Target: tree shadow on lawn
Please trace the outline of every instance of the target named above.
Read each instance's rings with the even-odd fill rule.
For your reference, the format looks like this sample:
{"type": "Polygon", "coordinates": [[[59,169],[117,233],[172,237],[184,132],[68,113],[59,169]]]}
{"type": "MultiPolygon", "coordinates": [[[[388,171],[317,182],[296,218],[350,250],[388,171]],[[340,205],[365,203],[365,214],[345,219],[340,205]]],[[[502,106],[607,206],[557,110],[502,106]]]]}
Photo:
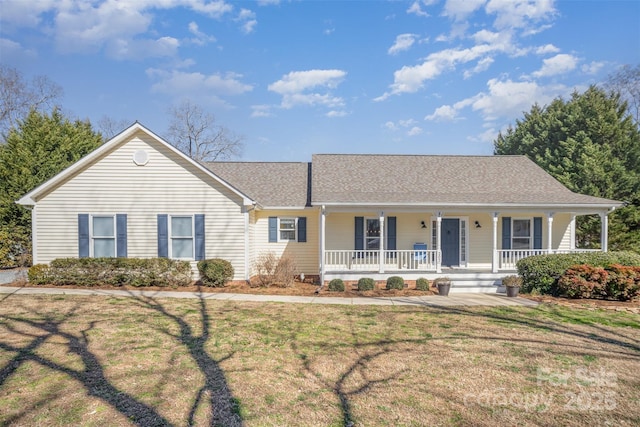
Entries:
{"type": "MultiPolygon", "coordinates": [[[[170,422],[161,415],[152,407],[138,400],[133,396],[118,389],[106,377],[99,359],[89,348],[88,334],[95,326],[97,322],[91,322],[88,327],[82,330],[77,334],[66,332],[61,329],[65,322],[73,318],[80,305],[77,305],[62,316],[39,315],[44,320],[38,321],[11,316],[2,316],[5,320],[2,324],[7,331],[15,335],[30,338],[30,342],[24,347],[15,346],[7,342],[0,342],[0,350],[17,353],[5,366],[0,369],[0,387],[13,375],[20,366],[26,362],[33,362],[49,369],[65,374],[82,385],[89,396],[98,398],[105,402],[138,426],[171,426],[170,422]],[[34,352],[51,338],[63,341],[69,353],[77,355],[82,363],[82,367],[78,369],[73,369],[34,352]],[[39,332],[36,333],[22,331],[12,325],[12,322],[18,325],[30,327],[39,332]]],[[[8,421],[15,422],[27,414],[28,409],[14,416],[8,421]]]]}
{"type": "MultiPolygon", "coordinates": [[[[44,320],[39,321],[13,316],[0,316],[2,326],[11,334],[18,336],[29,338],[28,344],[21,346],[14,345],[9,342],[0,341],[0,350],[17,353],[6,365],[0,368],[0,387],[11,377],[23,363],[30,361],[64,374],[80,383],[88,395],[99,398],[137,425],[142,426],[171,426],[172,424],[153,407],[120,390],[106,377],[100,359],[90,349],[89,333],[98,323],[94,321],[77,333],[65,332],[62,327],[68,320],[73,319],[80,304],[65,313],[54,315],[44,315],[31,309],[31,313],[44,320]],[[79,356],[82,363],[81,369],[73,369],[44,356],[36,354],[36,350],[51,339],[61,340],[67,348],[69,353],[79,356]],[[34,328],[36,332],[25,332],[22,327],[34,328]]],[[[210,320],[202,294],[199,300],[200,312],[201,334],[196,334],[190,324],[183,318],[168,311],[160,302],[153,298],[130,294],[140,307],[155,311],[178,327],[179,333],[175,334],[166,329],[156,328],[185,347],[205,378],[205,383],[196,393],[188,415],[187,425],[194,425],[196,412],[208,396],[210,426],[242,426],[237,401],[231,393],[224,374],[219,364],[234,354],[230,354],[221,360],[215,360],[207,353],[205,348],[210,337],[210,320]]],[[[30,410],[25,410],[6,421],[14,422],[27,415],[30,410]]]]}
{"type": "Polygon", "coordinates": [[[208,394],[208,404],[210,408],[210,426],[220,426],[218,425],[233,427],[243,425],[239,412],[238,400],[234,398],[228,385],[224,371],[219,364],[232,357],[234,353],[230,353],[225,357],[218,360],[213,359],[205,350],[210,337],[211,321],[207,310],[204,293],[200,293],[198,298],[200,319],[200,334],[195,333],[190,324],[182,317],[171,313],[155,298],[130,293],[130,295],[141,307],[152,310],[171,320],[180,332],[176,334],[171,332],[166,328],[155,328],[167,335],[186,348],[205,378],[204,384],[197,392],[189,413],[187,422],[189,426],[196,424],[194,418],[199,407],[205,403],[204,398],[208,394]]]}

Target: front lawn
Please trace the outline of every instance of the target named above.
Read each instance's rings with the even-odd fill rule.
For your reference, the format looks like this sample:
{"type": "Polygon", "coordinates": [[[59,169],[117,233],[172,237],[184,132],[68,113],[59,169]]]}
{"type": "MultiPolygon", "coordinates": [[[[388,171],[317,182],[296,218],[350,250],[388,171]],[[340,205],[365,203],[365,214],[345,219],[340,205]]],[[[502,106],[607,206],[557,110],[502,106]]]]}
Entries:
{"type": "Polygon", "coordinates": [[[246,425],[336,426],[511,425],[636,425],[640,424],[640,317],[636,314],[545,305],[536,308],[474,307],[427,308],[379,306],[351,306],[106,297],[0,295],[0,425],[246,425]]]}

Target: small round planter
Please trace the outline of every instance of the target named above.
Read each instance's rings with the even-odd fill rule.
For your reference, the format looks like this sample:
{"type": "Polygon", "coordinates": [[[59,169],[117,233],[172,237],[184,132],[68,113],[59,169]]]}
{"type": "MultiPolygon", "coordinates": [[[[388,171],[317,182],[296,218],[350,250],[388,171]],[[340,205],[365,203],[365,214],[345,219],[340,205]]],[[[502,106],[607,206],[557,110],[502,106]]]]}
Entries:
{"type": "Polygon", "coordinates": [[[444,296],[448,296],[451,287],[451,283],[449,282],[447,283],[438,283],[437,286],[438,291],[439,295],[444,296]]]}
{"type": "Polygon", "coordinates": [[[511,286],[510,287],[506,287],[506,291],[507,297],[517,297],[519,293],[519,287],[515,287],[511,286]]]}

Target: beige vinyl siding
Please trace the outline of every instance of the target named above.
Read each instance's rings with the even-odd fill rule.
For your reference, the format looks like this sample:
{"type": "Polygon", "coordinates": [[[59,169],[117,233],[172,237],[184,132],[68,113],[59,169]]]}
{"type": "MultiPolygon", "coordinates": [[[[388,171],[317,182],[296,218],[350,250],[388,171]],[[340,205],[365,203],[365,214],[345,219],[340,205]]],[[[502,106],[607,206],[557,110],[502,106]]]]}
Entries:
{"type": "Polygon", "coordinates": [[[184,215],[205,214],[205,249],[207,258],[219,257],[229,260],[235,269],[235,279],[244,278],[244,218],[242,212],[242,198],[198,169],[193,165],[144,133],[140,132],[41,198],[37,202],[37,258],[39,263],[49,263],[53,258],[78,256],[78,213],[101,214],[127,213],[128,257],[157,257],[157,214],[184,215]],[[144,166],[137,166],[132,159],[136,150],[146,150],[149,155],[149,162],[144,166]]]}
{"type": "MultiPolygon", "coordinates": [[[[571,249],[571,214],[563,214],[555,214],[552,227],[552,246],[554,249],[567,250],[571,249]]],[[[545,219],[543,219],[543,223],[547,220],[545,219]]]]}
{"type": "Polygon", "coordinates": [[[255,215],[254,236],[255,258],[253,274],[255,274],[255,264],[263,253],[272,252],[279,257],[284,256],[290,256],[295,260],[299,273],[303,273],[307,275],[315,275],[319,273],[319,257],[318,253],[319,243],[318,236],[319,222],[319,210],[315,209],[291,210],[267,210],[257,211],[255,215]],[[269,217],[292,218],[303,217],[307,217],[307,242],[290,241],[284,242],[269,242],[268,230],[269,226],[269,217]]]}

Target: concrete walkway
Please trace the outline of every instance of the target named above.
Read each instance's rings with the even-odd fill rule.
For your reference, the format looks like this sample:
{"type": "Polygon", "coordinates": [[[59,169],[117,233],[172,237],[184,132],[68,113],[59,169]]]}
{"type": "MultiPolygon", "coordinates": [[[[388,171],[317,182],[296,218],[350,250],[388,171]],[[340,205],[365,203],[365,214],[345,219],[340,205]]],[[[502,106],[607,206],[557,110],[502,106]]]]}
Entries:
{"type": "MultiPolygon", "coordinates": [[[[539,303],[523,298],[509,298],[502,294],[461,293],[451,294],[447,297],[437,295],[402,297],[354,297],[350,298],[338,297],[265,295],[222,293],[209,293],[162,291],[78,289],[44,288],[0,286],[0,294],[29,295],[87,295],[133,297],[140,296],[158,298],[203,298],[207,300],[300,303],[351,305],[362,305],[427,306],[435,307],[452,306],[520,306],[535,307],[539,303]]],[[[0,301],[10,297],[0,297],[0,301]]]]}

